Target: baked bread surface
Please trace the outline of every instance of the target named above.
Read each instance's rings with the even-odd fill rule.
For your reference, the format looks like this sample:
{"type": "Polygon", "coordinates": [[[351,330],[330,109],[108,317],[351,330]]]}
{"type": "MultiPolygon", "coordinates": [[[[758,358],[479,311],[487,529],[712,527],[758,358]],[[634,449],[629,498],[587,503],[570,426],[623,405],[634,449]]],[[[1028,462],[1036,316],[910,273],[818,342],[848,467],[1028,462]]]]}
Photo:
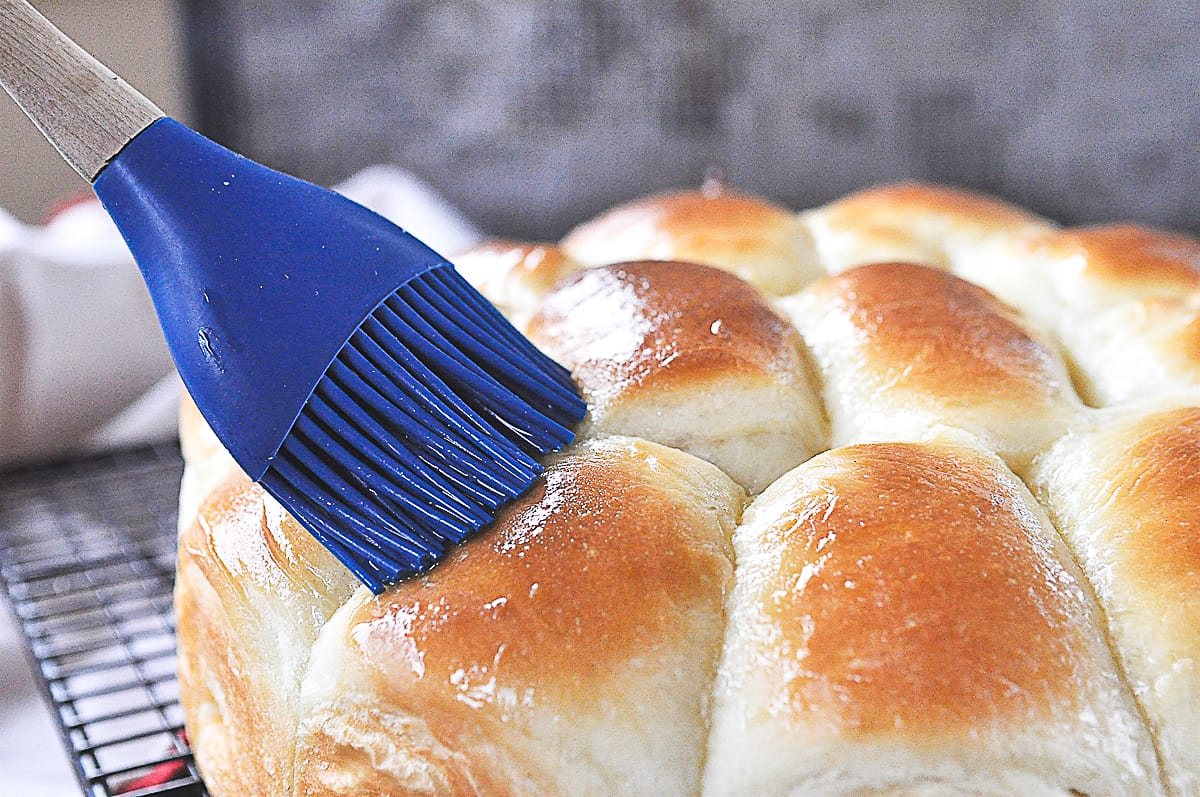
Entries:
{"type": "Polygon", "coordinates": [[[185,459],[176,601],[182,699],[198,767],[215,797],[235,795],[1058,795],[1200,795],[1200,402],[1200,245],[1188,237],[1126,224],[1070,231],[997,199],[913,182],[870,189],[801,214],[717,185],[637,200],[580,225],[558,244],[494,241],[462,254],[463,274],[538,345],[572,370],[590,407],[576,444],[551,459],[538,485],[432,571],[372,596],[233,463],[189,403],[180,412],[185,459]]]}

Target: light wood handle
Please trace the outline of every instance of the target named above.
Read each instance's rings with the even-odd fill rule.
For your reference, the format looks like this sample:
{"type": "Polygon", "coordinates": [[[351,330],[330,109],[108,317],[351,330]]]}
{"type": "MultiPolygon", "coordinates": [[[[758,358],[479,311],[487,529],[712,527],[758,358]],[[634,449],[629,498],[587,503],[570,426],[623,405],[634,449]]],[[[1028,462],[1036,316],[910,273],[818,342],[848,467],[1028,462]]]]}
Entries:
{"type": "Polygon", "coordinates": [[[151,123],[164,115],[160,109],[62,33],[24,0],[0,0],[0,83],[74,169],[90,182],[129,141],[151,123]]]}

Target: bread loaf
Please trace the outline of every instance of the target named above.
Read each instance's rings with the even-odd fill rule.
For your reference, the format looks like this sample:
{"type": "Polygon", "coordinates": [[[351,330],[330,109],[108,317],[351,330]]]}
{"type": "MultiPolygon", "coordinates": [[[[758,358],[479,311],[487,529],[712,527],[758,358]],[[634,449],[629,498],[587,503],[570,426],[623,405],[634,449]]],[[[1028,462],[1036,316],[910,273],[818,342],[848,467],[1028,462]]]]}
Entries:
{"type": "Polygon", "coordinates": [[[536,486],[434,570],[372,596],[231,462],[189,404],[180,418],[185,460],[176,600],[182,698],[198,765],[213,795],[513,795],[1200,796],[1200,343],[1200,245],[1186,237],[1124,225],[1072,231],[991,198],[920,184],[884,186],[799,214],[711,183],[701,191],[649,196],[579,225],[559,245],[492,242],[462,255],[463,273],[541,348],[571,368],[590,406],[577,443],[552,458],[536,486]]]}

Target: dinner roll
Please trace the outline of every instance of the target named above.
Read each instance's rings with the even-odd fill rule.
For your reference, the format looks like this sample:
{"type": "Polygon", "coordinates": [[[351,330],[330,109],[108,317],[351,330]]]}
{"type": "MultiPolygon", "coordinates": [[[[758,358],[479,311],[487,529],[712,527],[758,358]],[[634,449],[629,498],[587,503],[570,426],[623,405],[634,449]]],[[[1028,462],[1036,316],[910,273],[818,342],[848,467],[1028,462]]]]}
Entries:
{"type": "Polygon", "coordinates": [[[1186,406],[1149,408],[1134,404],[1097,414],[1088,425],[1063,438],[1037,462],[1033,482],[1071,546],[1106,612],[1115,646],[1136,695],[1148,714],[1171,786],[1178,795],[1200,795],[1200,395],[1194,395],[1186,406]]]}
{"type": "Polygon", "coordinates": [[[1153,297],[1181,297],[1200,290],[1200,242],[1191,237],[1131,224],[1115,224],[1038,232],[1006,238],[980,250],[978,257],[964,259],[956,270],[959,275],[990,290],[1031,317],[1059,328],[1124,302],[1153,297]]]}
{"type": "Polygon", "coordinates": [[[638,260],[687,261],[723,269],[739,276],[769,295],[791,294],[820,274],[810,234],[794,214],[765,200],[730,192],[721,182],[710,180],[702,190],[663,194],[627,203],[575,228],[561,242],[562,249],[573,259],[590,266],[638,260]]]}
{"type": "Polygon", "coordinates": [[[847,795],[1060,795],[1147,795],[1162,794],[1153,745],[1106,646],[1102,619],[1061,541],[1024,485],[995,456],[944,443],[880,443],[832,450],[789,472],[754,501],[734,537],[737,575],[715,695],[716,706],[705,779],[705,795],[847,795]]]}
{"type": "Polygon", "coordinates": [[[946,425],[969,431],[1019,470],[1056,437],[1081,406],[1072,389],[1069,374],[1052,344],[1026,325],[1017,313],[983,290],[945,272],[909,263],[863,265],[814,283],[805,290],[780,302],[780,307],[797,325],[812,351],[824,385],[823,399],[831,420],[833,446],[872,441],[918,439],[933,426],[946,425]]]}
{"type": "Polygon", "coordinates": [[[914,182],[907,182],[866,189],[801,215],[812,234],[822,267],[828,272],[837,273],[858,265],[889,261],[913,262],[940,268],[950,268],[991,240],[1028,231],[1053,228],[1049,222],[1023,210],[990,197],[963,190],[914,182]]]}
{"type": "Polygon", "coordinates": [[[779,475],[825,447],[825,424],[799,334],[773,311],[756,289],[729,273],[695,264],[648,261],[593,268],[579,273],[548,294],[538,306],[527,328],[531,341],[572,371],[589,406],[589,419],[582,434],[633,434],[679,448],[716,464],[747,489],[758,492],[779,475]]]}
{"type": "Polygon", "coordinates": [[[462,547],[435,570],[377,597],[361,589],[322,629],[303,688],[295,793],[305,795],[687,795],[698,791],[708,727],[708,699],[724,629],[724,605],[734,579],[729,536],[740,515],[743,492],[714,467],[684,453],[640,440],[613,438],[585,443],[555,461],[531,493],[502,513],[489,534],[462,547]]]}
{"type": "Polygon", "coordinates": [[[456,270],[477,290],[517,326],[521,328],[536,302],[556,283],[581,267],[553,244],[517,242],[496,239],[483,242],[452,257],[456,270]]]}

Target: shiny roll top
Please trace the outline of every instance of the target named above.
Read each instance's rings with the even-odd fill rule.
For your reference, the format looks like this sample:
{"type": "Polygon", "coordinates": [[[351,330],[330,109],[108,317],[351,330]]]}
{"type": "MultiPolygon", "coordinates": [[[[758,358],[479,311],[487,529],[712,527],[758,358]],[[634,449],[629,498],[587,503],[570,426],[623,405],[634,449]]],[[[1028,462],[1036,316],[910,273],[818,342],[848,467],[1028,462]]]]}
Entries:
{"type": "Polygon", "coordinates": [[[711,183],[702,190],[643,198],[583,224],[558,244],[493,242],[460,255],[463,274],[545,352],[570,369],[590,409],[577,443],[553,459],[534,488],[440,566],[375,596],[357,584],[268,496],[241,475],[189,409],[182,414],[185,457],[177,599],[182,695],[198,763],[213,795],[806,795],[870,797],[1200,795],[1200,477],[1200,298],[1194,240],[1127,224],[1071,231],[991,198],[916,183],[881,187],[799,214],[711,183]]]}

